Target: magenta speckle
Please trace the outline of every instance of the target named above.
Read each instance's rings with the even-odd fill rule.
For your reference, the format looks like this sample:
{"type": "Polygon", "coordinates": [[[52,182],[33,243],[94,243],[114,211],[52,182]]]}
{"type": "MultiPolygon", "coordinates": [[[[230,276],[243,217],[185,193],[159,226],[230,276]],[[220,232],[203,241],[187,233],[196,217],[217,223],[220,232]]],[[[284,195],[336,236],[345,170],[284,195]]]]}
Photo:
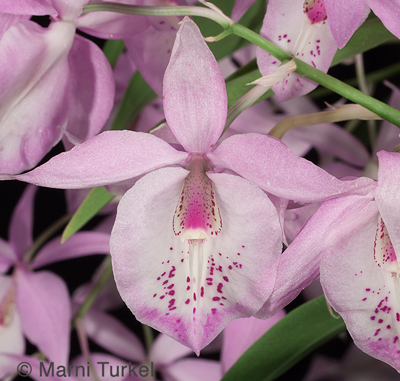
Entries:
{"type": "Polygon", "coordinates": [[[176,269],[175,266],[172,266],[172,268],[170,272],[169,273],[169,278],[171,278],[175,276],[174,271],[175,273],[176,269]]]}
{"type": "Polygon", "coordinates": [[[213,300],[214,301],[218,301],[221,299],[218,297],[213,297],[212,301],[213,300]]]}
{"type": "Polygon", "coordinates": [[[187,299],[185,302],[185,304],[189,304],[190,303],[190,299],[187,299]]]}
{"type": "Polygon", "coordinates": [[[203,297],[204,295],[204,288],[202,285],[201,290],[200,296],[203,297]]]}
{"type": "Polygon", "coordinates": [[[222,293],[222,289],[223,285],[222,283],[219,283],[217,287],[217,291],[218,293],[222,293]]]}

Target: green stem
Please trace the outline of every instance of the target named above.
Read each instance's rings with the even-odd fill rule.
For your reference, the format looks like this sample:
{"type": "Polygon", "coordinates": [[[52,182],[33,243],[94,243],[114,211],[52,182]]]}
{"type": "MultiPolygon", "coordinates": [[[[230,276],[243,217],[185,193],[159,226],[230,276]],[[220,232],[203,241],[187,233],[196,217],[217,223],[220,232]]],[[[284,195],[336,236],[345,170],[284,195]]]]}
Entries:
{"type": "Polygon", "coordinates": [[[142,329],[143,329],[145,345],[147,353],[150,353],[151,348],[153,344],[154,338],[153,332],[152,328],[144,324],[142,324],[142,329]]]}
{"type": "Polygon", "coordinates": [[[197,6],[167,6],[163,7],[147,6],[139,6],[107,2],[100,2],[98,3],[94,2],[88,4],[83,8],[82,15],[92,12],[101,11],[113,12],[136,15],[167,16],[184,16],[188,15],[205,17],[214,21],[221,25],[224,29],[228,27],[230,23],[227,17],[211,9],[197,6]]]}

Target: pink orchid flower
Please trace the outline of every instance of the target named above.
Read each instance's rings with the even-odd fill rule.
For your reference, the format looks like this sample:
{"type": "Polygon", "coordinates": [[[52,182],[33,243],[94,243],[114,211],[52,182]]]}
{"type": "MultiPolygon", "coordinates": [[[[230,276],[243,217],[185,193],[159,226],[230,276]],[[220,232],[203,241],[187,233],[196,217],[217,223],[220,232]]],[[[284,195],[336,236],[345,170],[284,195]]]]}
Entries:
{"type": "MultiPolygon", "coordinates": [[[[47,29],[31,21],[24,19],[7,29],[0,39],[0,82],[2,90],[0,94],[0,172],[14,174],[33,168],[62,137],[62,128],[80,140],[84,140],[98,133],[107,119],[112,106],[114,91],[114,85],[111,68],[103,53],[94,43],[75,34],[76,26],[75,22],[87,0],[61,1],[62,0],[41,1],[34,5],[30,1],[22,0],[17,2],[4,0],[0,5],[0,12],[7,12],[22,16],[34,14],[49,14],[54,20],[47,29]]],[[[65,142],[70,149],[70,144],[65,142]]]]}
{"type": "MultiPolygon", "coordinates": [[[[323,0],[270,0],[260,33],[264,37],[295,57],[322,71],[327,72],[337,49],[327,18],[323,0]]],[[[282,101],[306,94],[316,87],[316,83],[295,73],[290,73],[287,78],[271,88],[281,102],[282,101]]],[[[257,54],[257,62],[262,75],[270,74],[280,65],[280,61],[270,54],[258,47],[257,54]]]]}
{"type": "MultiPolygon", "coordinates": [[[[341,223],[332,228],[332,232],[327,241],[328,247],[323,254],[321,262],[321,283],[328,301],[343,318],[356,345],[366,353],[387,363],[400,371],[400,308],[398,296],[399,284],[399,267],[397,254],[400,250],[398,207],[398,186],[400,178],[400,153],[381,151],[377,153],[379,161],[378,180],[375,192],[368,196],[355,198],[351,210],[341,219],[341,223]]],[[[341,207],[333,201],[325,204],[333,211],[341,207]]]]}
{"type": "MultiPolygon", "coordinates": [[[[265,303],[274,287],[276,272],[274,264],[281,254],[283,208],[289,199],[305,202],[323,201],[347,193],[365,193],[370,183],[364,179],[341,182],[310,162],[295,155],[278,139],[258,134],[236,135],[217,144],[225,123],[227,111],[227,99],[223,75],[195,23],[188,19],[181,24],[164,80],[164,109],[167,121],[180,145],[178,151],[164,141],[150,134],[128,131],[108,131],[95,137],[26,174],[7,177],[55,188],[84,188],[102,185],[134,184],[121,199],[110,243],[115,280],[121,296],[138,320],[167,334],[198,352],[215,338],[231,320],[254,315],[265,303]]],[[[280,309],[279,300],[274,307],[280,309]]]]}
{"type": "Polygon", "coordinates": [[[12,275],[0,275],[0,335],[1,340],[0,353],[0,373],[9,362],[1,358],[1,354],[12,354],[23,355],[24,348],[23,334],[45,354],[52,361],[60,365],[66,364],[69,351],[69,344],[71,311],[69,293],[64,281],[58,276],[48,271],[30,271],[48,264],[67,259],[96,253],[109,254],[109,234],[97,232],[85,232],[75,235],[63,245],[60,241],[60,237],[51,240],[40,249],[34,258],[29,264],[24,261],[24,254],[32,245],[33,203],[37,188],[31,185],[27,187],[13,213],[9,230],[9,243],[0,238],[0,274],[6,273],[10,267],[14,265],[14,271],[12,275]]]}

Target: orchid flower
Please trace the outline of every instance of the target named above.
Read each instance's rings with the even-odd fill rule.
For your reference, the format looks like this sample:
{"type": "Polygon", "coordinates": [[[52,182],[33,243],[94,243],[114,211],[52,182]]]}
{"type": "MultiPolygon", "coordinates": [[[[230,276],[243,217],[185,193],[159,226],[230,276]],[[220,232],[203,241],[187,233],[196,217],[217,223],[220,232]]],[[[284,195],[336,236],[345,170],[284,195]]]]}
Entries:
{"type": "MultiPolygon", "coordinates": [[[[327,18],[323,0],[269,0],[267,10],[260,33],[264,37],[295,57],[300,59],[324,72],[328,71],[337,47],[332,35],[327,18]]],[[[281,102],[282,101],[306,94],[316,87],[316,83],[295,73],[291,73],[282,81],[271,88],[281,102]]],[[[257,53],[257,63],[262,75],[266,75],[274,71],[280,65],[280,61],[259,47],[257,53]]]]}
{"type": "MultiPolygon", "coordinates": [[[[107,131],[70,150],[55,157],[45,164],[26,174],[7,177],[55,188],[84,188],[108,184],[124,187],[130,182],[133,187],[127,191],[120,201],[110,243],[115,280],[121,296],[138,320],[167,334],[198,352],[217,336],[228,322],[236,318],[254,315],[263,305],[274,287],[275,268],[273,264],[280,256],[282,245],[281,219],[286,201],[292,198],[300,202],[323,201],[342,194],[368,192],[368,179],[342,182],[331,176],[310,162],[296,156],[277,139],[259,134],[236,135],[217,145],[218,139],[223,130],[227,113],[227,97],[222,73],[196,25],[186,18],[180,27],[164,79],[164,110],[168,124],[180,145],[175,149],[164,141],[150,134],[128,131],[107,131]]],[[[281,309],[278,302],[274,307],[281,309]]]]}
{"type": "Polygon", "coordinates": [[[79,233],[62,245],[59,237],[51,240],[40,249],[34,259],[28,264],[25,257],[27,251],[32,245],[33,202],[36,191],[36,187],[30,185],[26,189],[13,213],[9,230],[9,242],[0,239],[0,273],[6,273],[11,266],[15,267],[12,275],[0,275],[1,288],[0,301],[0,331],[1,343],[0,354],[13,354],[22,355],[24,351],[24,343],[22,339],[22,332],[34,344],[51,360],[61,365],[66,364],[69,351],[70,323],[71,313],[70,301],[67,288],[63,280],[53,273],[46,271],[32,272],[31,270],[59,261],[84,255],[109,252],[109,234],[96,232],[79,233]]]}
{"type": "Polygon", "coordinates": [[[17,2],[3,1],[0,5],[0,12],[14,13],[23,20],[8,28],[2,36],[0,42],[1,71],[0,80],[2,90],[0,96],[0,173],[19,173],[35,166],[44,156],[62,137],[62,128],[82,140],[98,133],[106,120],[112,107],[114,87],[110,65],[101,51],[95,44],[75,34],[75,18],[79,15],[86,0],[39,2],[36,8],[27,0],[17,2]],[[47,28],[41,28],[37,23],[23,19],[25,15],[42,14],[48,14],[57,19],[47,28]]]}
{"type": "MultiPolygon", "coordinates": [[[[379,161],[378,180],[375,192],[368,198],[357,199],[358,207],[350,213],[334,228],[327,242],[328,246],[323,255],[321,262],[321,281],[327,300],[343,318],[356,345],[366,353],[387,363],[400,371],[400,309],[398,297],[399,281],[399,271],[397,254],[399,250],[399,225],[397,209],[399,204],[397,188],[400,178],[400,154],[396,152],[390,153],[381,150],[378,154],[379,161]]],[[[334,210],[339,206],[327,204],[334,210]]]]}

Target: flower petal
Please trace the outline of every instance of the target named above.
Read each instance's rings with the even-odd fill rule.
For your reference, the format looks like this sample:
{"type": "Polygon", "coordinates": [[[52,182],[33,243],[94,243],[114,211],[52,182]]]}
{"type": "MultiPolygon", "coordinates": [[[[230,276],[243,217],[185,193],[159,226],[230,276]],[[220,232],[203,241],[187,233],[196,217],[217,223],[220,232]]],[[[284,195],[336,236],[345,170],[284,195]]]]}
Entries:
{"type": "Polygon", "coordinates": [[[321,280],[327,300],[343,318],[350,333],[356,345],[366,353],[387,363],[400,371],[400,361],[399,357],[400,345],[398,339],[400,335],[400,304],[398,299],[399,285],[398,276],[387,270],[384,266],[380,267],[374,259],[374,242],[377,232],[379,212],[375,202],[371,202],[351,217],[343,221],[339,230],[335,229],[321,263],[321,280]]]}
{"type": "Polygon", "coordinates": [[[35,269],[46,265],[52,263],[82,256],[98,254],[109,254],[109,243],[110,235],[105,233],[95,232],[78,232],[71,237],[65,242],[61,244],[61,237],[56,237],[45,245],[37,254],[31,264],[31,268],[35,269]]]}
{"type": "MultiPolygon", "coordinates": [[[[20,317],[15,304],[15,286],[13,278],[10,276],[6,276],[0,275],[0,314],[1,318],[0,323],[0,353],[19,354],[23,354],[25,350],[25,340],[22,331],[20,317]]],[[[0,369],[2,368],[3,364],[0,358],[0,369]]]]}
{"type": "Polygon", "coordinates": [[[264,305],[256,315],[256,317],[265,319],[270,317],[287,305],[306,287],[315,279],[318,277],[321,257],[326,248],[327,240],[331,232],[336,232],[347,217],[353,215],[363,208],[374,198],[372,194],[365,196],[351,195],[331,200],[322,204],[316,212],[302,229],[291,244],[282,254],[272,268],[267,276],[270,282],[274,282],[274,288],[269,298],[264,305]],[[320,237],[324,237],[323,241],[320,237]]]}
{"type": "Polygon", "coordinates": [[[221,356],[221,360],[223,372],[226,373],[245,351],[255,342],[268,330],[281,319],[285,316],[285,311],[282,310],[270,318],[265,320],[258,319],[253,317],[235,320],[228,324],[223,333],[223,346],[221,356]]]}
{"type": "MultiPolygon", "coordinates": [[[[92,42],[78,35],[76,35],[68,56],[68,62],[70,71],[69,90],[70,101],[69,99],[68,123],[65,130],[81,141],[83,141],[99,133],[107,120],[113,106],[115,89],[114,79],[111,67],[103,52],[92,42]]],[[[68,150],[74,146],[64,137],[64,145],[68,150]]]]}
{"type": "Polygon", "coordinates": [[[362,23],[368,15],[369,9],[366,5],[365,0],[324,0],[324,3],[332,34],[337,44],[340,49],[344,47],[355,31],[362,23]]]}
{"type": "Polygon", "coordinates": [[[130,179],[144,174],[155,169],[169,165],[183,165],[187,157],[187,153],[177,151],[171,147],[164,141],[149,134],[130,131],[106,131],[64,153],[57,155],[46,163],[32,171],[25,174],[15,176],[16,179],[44,186],[58,188],[86,188],[115,183],[130,179]]]}
{"type": "Polygon", "coordinates": [[[34,344],[52,361],[60,365],[66,365],[69,352],[70,326],[71,312],[70,302],[67,288],[63,280],[52,273],[48,272],[31,273],[21,269],[17,269],[17,307],[19,311],[23,330],[29,340],[34,344]]]}
{"type": "Polygon", "coordinates": [[[57,13],[53,6],[46,0],[2,0],[0,6],[0,13],[8,13],[18,15],[48,15],[55,16],[57,13]]]}
{"type": "MultiPolygon", "coordinates": [[[[77,28],[91,35],[104,39],[121,39],[130,37],[133,35],[139,34],[146,30],[149,26],[149,22],[145,16],[131,15],[123,14],[115,12],[91,12],[79,17],[76,21],[77,28]]],[[[114,3],[133,5],[138,5],[138,0],[116,0],[114,3]]],[[[107,0],[98,0],[99,3],[107,0]]]]}
{"type": "Polygon", "coordinates": [[[371,9],[372,9],[375,14],[382,22],[388,30],[398,38],[400,38],[400,26],[398,21],[400,12],[400,2],[397,0],[390,0],[383,3],[381,1],[373,0],[366,0],[366,2],[371,9]]]}
{"type": "MultiPolygon", "coordinates": [[[[270,0],[267,9],[260,35],[264,37],[295,57],[322,71],[327,72],[337,48],[327,21],[325,11],[322,0],[270,0]],[[316,12],[310,11],[315,8],[316,12]]],[[[294,97],[306,94],[316,87],[316,83],[296,73],[287,74],[286,79],[271,88],[281,102],[294,97]]],[[[257,53],[257,62],[262,75],[268,75],[278,68],[280,61],[259,47],[257,53]]]]}
{"type": "Polygon", "coordinates": [[[0,274],[2,273],[6,273],[10,266],[18,260],[13,247],[7,242],[4,240],[0,238],[0,274]]]}
{"type": "Polygon", "coordinates": [[[379,159],[378,182],[379,185],[376,190],[375,199],[379,209],[380,214],[384,221],[396,253],[400,253],[400,222],[399,209],[400,205],[399,201],[400,183],[400,153],[380,151],[377,155],[379,159]]]}
{"type": "Polygon", "coordinates": [[[222,221],[222,230],[214,239],[182,241],[179,236],[175,236],[172,226],[172,221],[187,171],[179,168],[164,168],[146,175],[130,190],[126,193],[120,202],[110,244],[114,273],[117,286],[123,299],[139,321],[152,326],[190,347],[197,353],[215,338],[227,323],[235,318],[252,316],[262,305],[273,286],[265,278],[269,267],[280,255],[282,234],[277,213],[272,203],[261,190],[240,177],[224,174],[206,173],[213,182],[222,221]]]}
{"type": "Polygon", "coordinates": [[[142,75],[146,81],[159,96],[162,97],[163,78],[170,59],[172,50],[175,40],[176,33],[172,32],[166,32],[162,33],[154,28],[149,28],[139,35],[128,38],[124,40],[130,58],[142,75]]]}
{"type": "Polygon", "coordinates": [[[13,25],[16,24],[22,20],[27,19],[30,17],[28,16],[15,15],[4,13],[0,13],[0,39],[4,32],[8,29],[13,25]]]}
{"type": "Polygon", "coordinates": [[[177,34],[170,61],[165,73],[163,90],[164,98],[164,109],[167,122],[177,139],[188,152],[203,153],[210,151],[212,145],[216,143],[224,127],[227,114],[227,97],[224,79],[221,71],[213,55],[204,41],[200,31],[195,23],[189,19],[184,19],[177,34]]]}
{"type": "Polygon", "coordinates": [[[234,135],[221,143],[214,152],[210,152],[207,156],[215,166],[219,166],[230,169],[252,182],[271,194],[288,199],[303,202],[317,202],[348,193],[366,194],[376,186],[375,182],[370,179],[362,178],[352,181],[340,181],[306,159],[300,158],[295,155],[279,140],[268,136],[258,134],[234,135]]]}
{"type": "Polygon", "coordinates": [[[61,22],[53,23],[46,30],[33,22],[25,20],[9,28],[0,41],[0,76],[1,80],[0,101],[0,123],[1,173],[19,173],[35,166],[61,137],[61,130],[56,126],[63,126],[67,117],[68,105],[67,101],[69,73],[66,59],[75,34],[74,24],[61,22]]]}
{"type": "Polygon", "coordinates": [[[104,313],[98,310],[90,309],[85,315],[83,319],[83,325],[86,333],[89,338],[102,347],[114,354],[123,358],[137,362],[142,363],[146,360],[146,356],[144,348],[138,337],[124,326],[119,320],[110,315],[104,313]]]}
{"type": "Polygon", "coordinates": [[[221,380],[222,374],[221,366],[219,362],[214,360],[200,359],[185,359],[178,361],[171,365],[161,372],[166,381],[184,381],[188,380],[195,381],[201,381],[205,380],[210,381],[216,381],[221,380]]]}
{"type": "Polygon", "coordinates": [[[157,367],[160,368],[166,366],[173,363],[177,360],[181,358],[189,355],[193,353],[191,349],[185,346],[168,336],[164,334],[158,335],[151,348],[149,356],[150,360],[155,362],[157,367]]]}
{"type": "Polygon", "coordinates": [[[28,185],[25,190],[13,212],[9,228],[9,240],[14,249],[14,251],[19,259],[22,259],[22,256],[27,249],[32,245],[33,225],[34,199],[37,191],[37,187],[32,185],[28,185]]]}
{"type": "Polygon", "coordinates": [[[234,5],[231,16],[232,19],[237,22],[247,11],[253,4],[256,0],[237,0],[234,5]]]}

